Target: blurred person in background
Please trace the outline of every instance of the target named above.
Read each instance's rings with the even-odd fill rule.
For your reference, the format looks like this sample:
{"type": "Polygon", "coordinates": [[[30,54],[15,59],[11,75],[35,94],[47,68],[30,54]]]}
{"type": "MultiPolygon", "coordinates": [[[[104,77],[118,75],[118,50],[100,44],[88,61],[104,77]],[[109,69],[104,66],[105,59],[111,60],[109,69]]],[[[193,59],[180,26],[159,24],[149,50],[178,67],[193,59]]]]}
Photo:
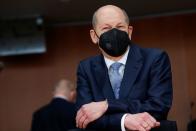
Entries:
{"type": "Polygon", "coordinates": [[[63,79],[59,81],[54,90],[53,98],[50,103],[42,107],[35,112],[34,111],[32,122],[31,131],[67,131],[67,130],[75,128],[75,112],[76,112],[74,103],[76,98],[76,91],[75,87],[69,80],[63,79]]]}

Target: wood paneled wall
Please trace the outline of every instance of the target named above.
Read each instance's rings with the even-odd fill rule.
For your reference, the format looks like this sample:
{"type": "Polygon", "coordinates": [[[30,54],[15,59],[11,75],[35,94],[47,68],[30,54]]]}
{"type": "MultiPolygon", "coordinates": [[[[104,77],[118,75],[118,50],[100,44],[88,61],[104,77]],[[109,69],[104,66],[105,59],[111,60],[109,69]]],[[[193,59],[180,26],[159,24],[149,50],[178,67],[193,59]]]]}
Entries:
{"type": "MultiPolygon", "coordinates": [[[[76,80],[76,73],[77,65],[81,59],[98,54],[99,51],[96,45],[92,44],[89,35],[90,26],[86,25],[81,25],[79,26],[62,26],[48,27],[46,31],[47,53],[42,55],[17,56],[13,57],[0,58],[5,64],[5,68],[0,71],[0,131],[27,131],[30,129],[32,114],[37,108],[49,102],[52,96],[52,90],[55,83],[62,78],[67,78],[75,82],[76,80]]],[[[196,59],[195,61],[196,53],[196,14],[192,14],[188,15],[184,15],[137,20],[131,22],[134,28],[132,40],[140,45],[140,46],[147,47],[161,48],[167,51],[171,60],[173,75],[174,99],[172,108],[169,115],[169,119],[173,120],[177,120],[179,131],[185,131],[187,124],[190,120],[190,117],[196,118],[196,107],[190,108],[190,103],[191,101],[196,103],[196,59]]]]}

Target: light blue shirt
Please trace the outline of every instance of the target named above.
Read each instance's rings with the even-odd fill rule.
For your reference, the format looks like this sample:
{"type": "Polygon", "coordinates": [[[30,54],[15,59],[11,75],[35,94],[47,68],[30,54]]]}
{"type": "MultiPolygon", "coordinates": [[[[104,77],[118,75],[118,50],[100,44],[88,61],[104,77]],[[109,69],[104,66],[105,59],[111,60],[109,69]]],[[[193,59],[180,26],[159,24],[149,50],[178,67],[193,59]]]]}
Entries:
{"type": "Polygon", "coordinates": [[[121,59],[117,61],[114,61],[104,56],[104,58],[106,65],[109,71],[111,65],[116,62],[122,63],[124,65],[120,67],[119,72],[123,77],[124,73],[125,66],[127,59],[130,48],[129,45],[127,50],[121,59]]]}

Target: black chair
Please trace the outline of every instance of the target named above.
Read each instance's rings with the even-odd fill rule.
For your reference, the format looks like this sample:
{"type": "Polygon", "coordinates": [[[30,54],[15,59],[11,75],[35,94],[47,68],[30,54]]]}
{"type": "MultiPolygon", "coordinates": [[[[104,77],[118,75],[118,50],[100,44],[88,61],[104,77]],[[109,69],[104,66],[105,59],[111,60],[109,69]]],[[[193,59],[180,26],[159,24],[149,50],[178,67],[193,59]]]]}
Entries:
{"type": "MultiPolygon", "coordinates": [[[[154,128],[150,131],[177,131],[177,125],[175,121],[171,121],[165,120],[160,122],[160,127],[156,128],[154,128]]],[[[77,129],[73,129],[68,131],[95,131],[95,130],[87,130],[77,129]]],[[[99,131],[97,129],[96,131],[99,131]]]]}

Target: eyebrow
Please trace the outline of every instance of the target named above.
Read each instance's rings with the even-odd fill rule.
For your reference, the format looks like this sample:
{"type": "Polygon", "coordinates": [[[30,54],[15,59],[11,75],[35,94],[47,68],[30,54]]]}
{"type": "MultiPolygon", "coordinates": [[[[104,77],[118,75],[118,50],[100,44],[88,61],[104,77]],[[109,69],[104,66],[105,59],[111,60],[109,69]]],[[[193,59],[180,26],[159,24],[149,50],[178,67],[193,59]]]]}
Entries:
{"type": "MultiPolygon", "coordinates": [[[[123,23],[121,22],[119,23],[117,23],[116,26],[123,25],[123,23]]],[[[108,26],[112,26],[109,24],[105,24],[100,27],[108,26]]]]}
{"type": "Polygon", "coordinates": [[[115,26],[122,25],[124,24],[121,22],[119,23],[115,26]]]}

